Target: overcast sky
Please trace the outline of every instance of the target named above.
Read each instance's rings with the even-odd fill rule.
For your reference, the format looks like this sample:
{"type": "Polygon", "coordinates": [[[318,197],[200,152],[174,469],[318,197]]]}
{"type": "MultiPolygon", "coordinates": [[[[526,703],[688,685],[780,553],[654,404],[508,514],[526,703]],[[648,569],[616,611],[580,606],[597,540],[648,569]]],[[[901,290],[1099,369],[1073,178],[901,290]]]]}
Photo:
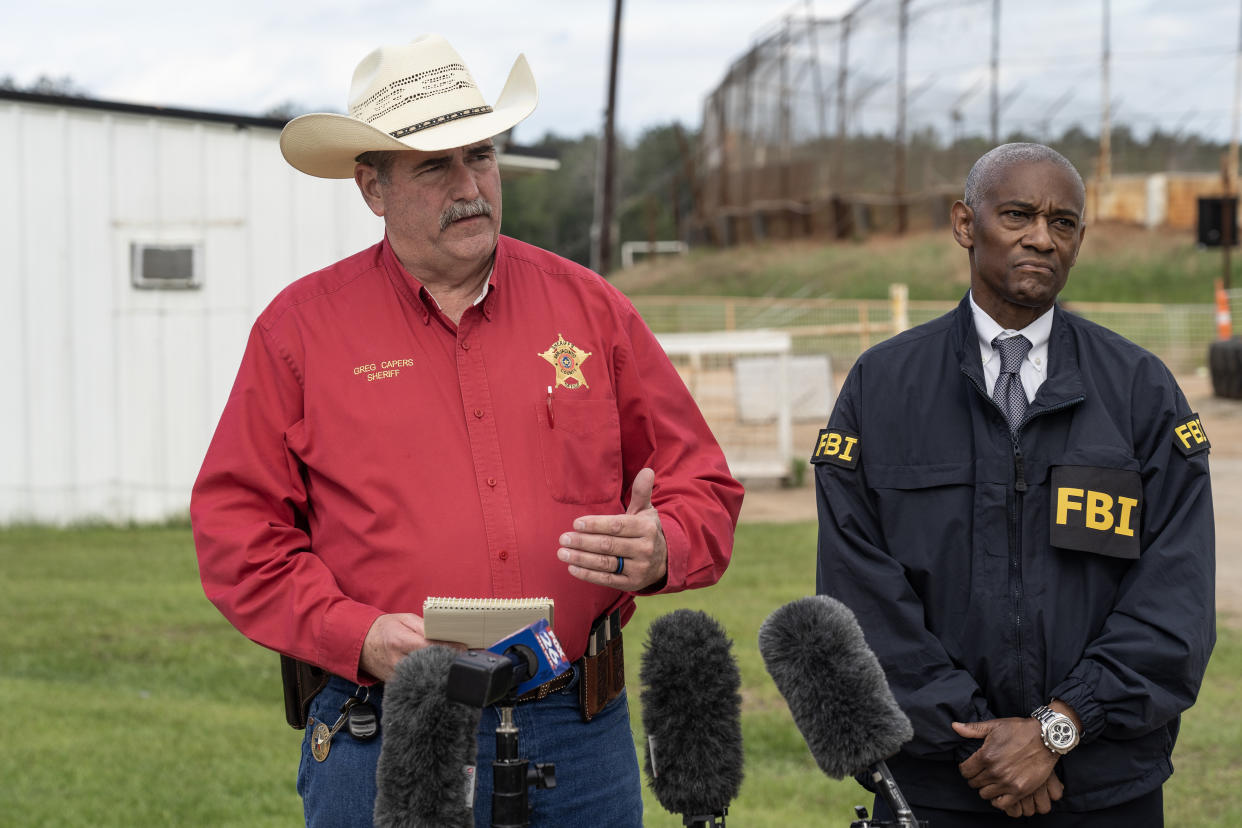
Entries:
{"type": "MultiPolygon", "coordinates": [[[[257,115],[289,100],[311,109],[345,110],[350,79],[358,61],[377,45],[405,42],[426,31],[444,35],[465,59],[489,103],[495,99],[517,54],[525,52],[540,88],[540,107],[521,127],[520,138],[531,142],[549,130],[569,136],[599,129],[604,108],[613,5],[611,0],[366,0],[351,3],[316,0],[212,0],[190,3],[144,0],[77,1],[49,0],[16,6],[16,0],[6,0],[0,36],[0,76],[10,75],[23,87],[41,75],[68,76],[95,98],[257,115]]],[[[749,48],[751,35],[789,10],[805,8],[798,0],[625,0],[618,124],[628,132],[672,120],[697,125],[704,95],[718,83],[729,61],[749,48]]],[[[815,0],[816,13],[832,15],[849,3],[815,0]]]]}
{"type": "MultiPolygon", "coordinates": [[[[47,0],[24,4],[5,0],[0,40],[0,72],[25,87],[41,75],[70,78],[94,98],[255,115],[289,101],[303,109],[345,110],[350,78],[358,61],[377,44],[404,42],[425,31],[444,34],[463,56],[489,102],[496,98],[517,53],[525,52],[540,87],[540,107],[518,130],[518,141],[532,142],[550,130],[571,137],[600,128],[605,97],[613,0],[362,0],[352,3],[317,0],[212,0],[188,4],[149,0],[47,0]]],[[[1240,0],[1112,0],[1115,96],[1124,114],[1175,128],[1185,123],[1227,138],[1230,130],[1240,0]]],[[[677,120],[697,127],[705,95],[719,83],[729,65],[785,14],[807,10],[806,0],[625,0],[617,124],[630,137],[645,127],[677,120]]],[[[1083,0],[1033,4],[1004,1],[1002,89],[1016,90],[1005,116],[1016,123],[1049,115],[1083,122],[1093,132],[1098,124],[1100,3],[1083,0]]],[[[940,122],[962,90],[986,76],[987,0],[914,0],[909,86],[929,88],[912,106],[940,122]],[[919,54],[931,53],[945,67],[933,84],[919,54]],[[966,61],[967,69],[953,76],[953,61],[966,61]],[[961,26],[973,27],[974,34],[964,38],[961,26]]],[[[852,6],[854,0],[811,0],[809,5],[819,17],[835,17],[852,6]]],[[[868,101],[891,110],[895,99],[891,82],[868,101]]],[[[987,94],[977,93],[968,101],[975,120],[984,119],[987,94]]],[[[880,71],[892,76],[890,55],[877,56],[880,71]]],[[[864,115],[878,127],[884,116],[864,115]]]]}

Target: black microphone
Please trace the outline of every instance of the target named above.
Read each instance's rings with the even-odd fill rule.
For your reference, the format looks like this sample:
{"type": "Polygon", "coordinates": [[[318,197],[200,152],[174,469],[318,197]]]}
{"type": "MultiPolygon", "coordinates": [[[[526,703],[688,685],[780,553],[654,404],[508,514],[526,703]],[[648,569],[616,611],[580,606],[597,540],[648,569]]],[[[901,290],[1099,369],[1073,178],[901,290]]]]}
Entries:
{"type": "Polygon", "coordinates": [[[457,656],[448,673],[447,696],[450,700],[479,708],[495,705],[512,706],[512,699],[560,675],[571,667],[558,640],[547,620],[541,619],[515,631],[486,650],[467,650],[457,656]]]}
{"type": "Polygon", "coordinates": [[[381,752],[376,771],[377,791],[373,816],[377,828],[473,828],[474,822],[472,807],[477,744],[475,738],[482,710],[449,700],[445,694],[449,670],[458,654],[454,649],[437,644],[410,653],[398,663],[394,677],[384,686],[381,752]]]}
{"type": "Polygon", "coordinates": [[[669,812],[683,815],[685,826],[723,826],[729,803],[736,797],[743,778],[743,760],[741,722],[740,672],[731,651],[732,642],[718,623],[702,611],[680,609],[657,618],[650,626],[640,668],[642,719],[649,745],[645,768],[649,784],[659,803],[669,812]]]}
{"type": "Polygon", "coordinates": [[[821,770],[834,779],[867,774],[894,813],[900,827],[918,825],[884,760],[895,754],[914,734],[908,718],[897,704],[874,652],[868,646],[856,618],[849,608],[831,597],[819,595],[799,599],[775,610],[759,629],[759,648],[768,671],[786,701],[795,722],[821,770]]]}

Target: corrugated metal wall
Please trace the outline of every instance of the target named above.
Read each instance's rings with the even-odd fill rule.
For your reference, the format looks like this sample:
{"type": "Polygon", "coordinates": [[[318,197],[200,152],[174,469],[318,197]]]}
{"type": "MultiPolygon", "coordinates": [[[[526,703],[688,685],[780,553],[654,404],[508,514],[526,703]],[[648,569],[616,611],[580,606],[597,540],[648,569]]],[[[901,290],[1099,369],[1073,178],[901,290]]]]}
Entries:
{"type": "Polygon", "coordinates": [[[322,181],[295,172],[279,156],[277,129],[0,100],[0,378],[0,521],[157,520],[186,510],[191,485],[236,371],[248,330],[260,310],[285,284],[379,240],[383,225],[366,209],[352,181],[322,181]],[[139,290],[130,284],[130,246],[132,242],[201,244],[203,285],[195,290],[139,290]]]}

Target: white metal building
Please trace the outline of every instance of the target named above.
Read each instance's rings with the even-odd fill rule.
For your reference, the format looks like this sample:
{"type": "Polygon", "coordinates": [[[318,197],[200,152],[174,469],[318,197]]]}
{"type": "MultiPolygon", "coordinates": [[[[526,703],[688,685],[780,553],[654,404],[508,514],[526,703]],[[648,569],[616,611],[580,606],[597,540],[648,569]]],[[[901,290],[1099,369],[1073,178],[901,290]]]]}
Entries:
{"type": "MultiPolygon", "coordinates": [[[[368,211],[352,181],[317,180],[289,168],[278,151],[278,135],[284,121],[0,91],[0,378],[0,522],[149,521],[185,512],[194,477],[231,386],[250,326],[263,307],[287,283],[380,240],[383,224],[368,211]]],[[[557,162],[526,155],[513,146],[499,158],[506,177],[522,171],[555,168],[557,162]]]]}

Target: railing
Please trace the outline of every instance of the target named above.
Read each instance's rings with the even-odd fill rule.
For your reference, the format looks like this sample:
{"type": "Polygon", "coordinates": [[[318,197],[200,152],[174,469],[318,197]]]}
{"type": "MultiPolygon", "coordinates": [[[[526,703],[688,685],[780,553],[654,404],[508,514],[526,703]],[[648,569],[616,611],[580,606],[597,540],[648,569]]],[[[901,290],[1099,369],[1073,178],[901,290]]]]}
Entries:
{"type": "MultiPolygon", "coordinates": [[[[764,329],[783,331],[793,336],[794,354],[826,353],[831,356],[834,372],[840,378],[861,352],[894,334],[901,325],[903,309],[909,325],[918,325],[950,311],[957,303],[944,301],[854,300],[772,298],[636,296],[632,300],[651,328],[658,333],[764,329]]],[[[1175,305],[1127,303],[1083,303],[1066,301],[1065,308],[1115,331],[1157,354],[1175,372],[1194,371],[1206,364],[1208,344],[1216,338],[1215,308],[1213,304],[1175,305]]],[[[1229,291],[1235,332],[1242,330],[1242,288],[1229,291]]]]}

